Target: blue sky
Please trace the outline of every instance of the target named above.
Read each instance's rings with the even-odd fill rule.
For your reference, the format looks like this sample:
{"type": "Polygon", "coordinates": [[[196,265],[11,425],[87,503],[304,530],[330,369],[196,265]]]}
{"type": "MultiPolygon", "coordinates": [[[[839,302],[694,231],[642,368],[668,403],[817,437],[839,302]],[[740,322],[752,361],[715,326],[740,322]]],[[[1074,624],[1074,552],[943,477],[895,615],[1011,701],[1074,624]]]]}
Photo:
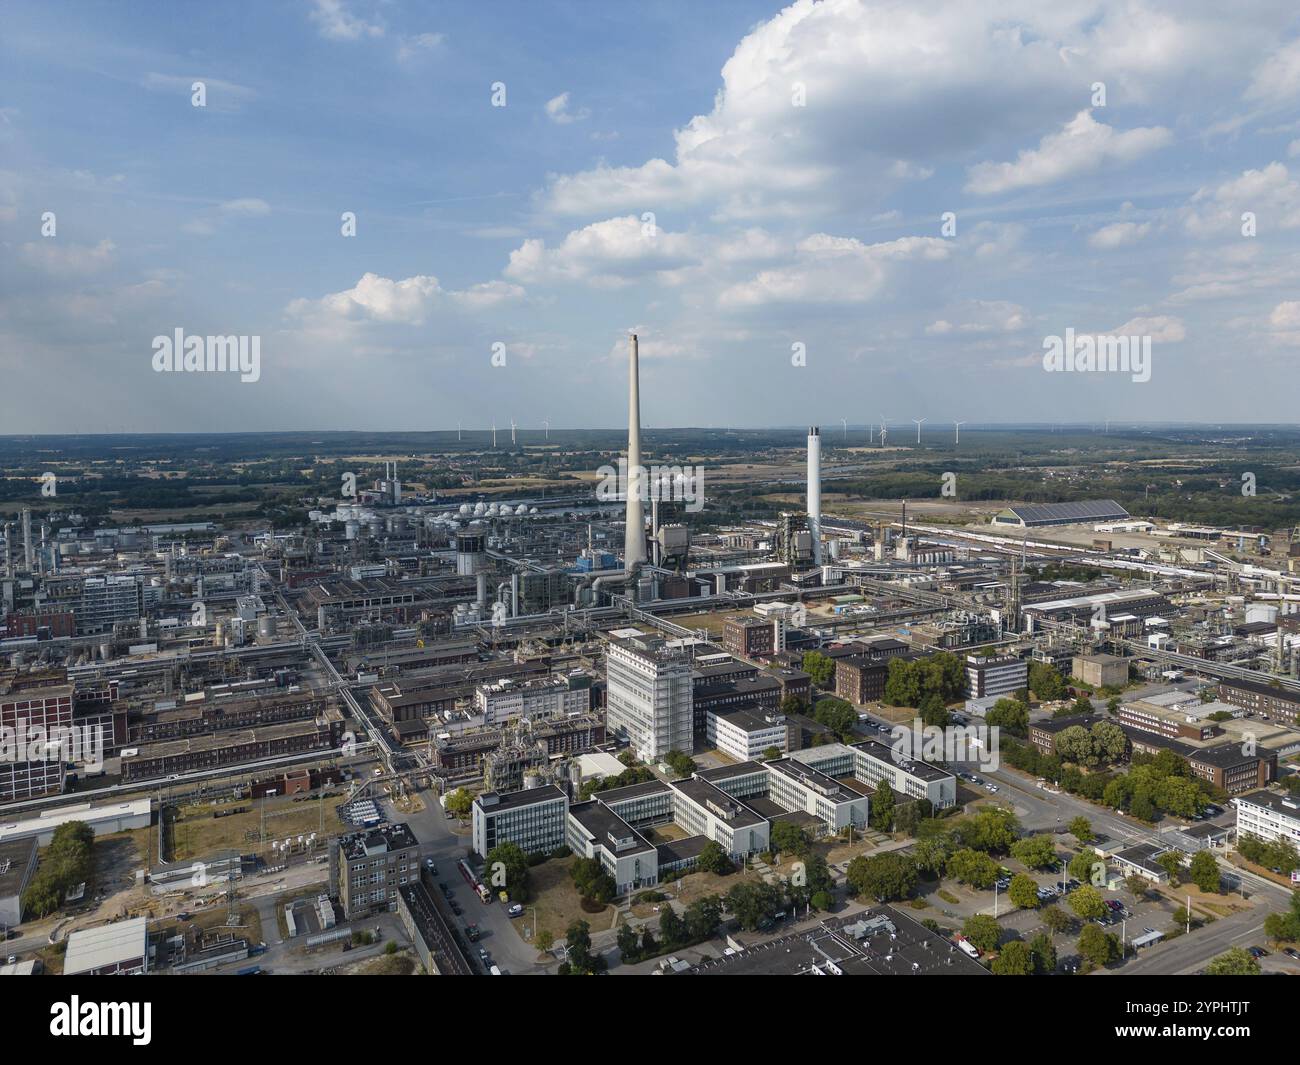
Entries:
{"type": "Polygon", "coordinates": [[[0,27],[0,432],[437,428],[488,425],[616,426],[624,417],[623,337],[633,327],[642,337],[644,418],[650,426],[892,422],[1110,420],[1295,421],[1300,391],[1300,38],[1290,3],[863,3],[453,4],[300,0],[285,3],[130,5],[7,3],[0,27]],[[151,339],[175,331],[261,336],[261,378],[153,372],[151,339]],[[1043,340],[1066,331],[1151,336],[1152,379],[1044,372],[1043,340]],[[356,212],[357,236],[340,235],[342,212],[356,212]],[[193,82],[205,82],[206,107],[191,106],[193,82]],[[505,107],[491,106],[495,82],[505,83],[505,107]],[[55,213],[56,234],[42,236],[43,213],[55,213]],[[492,366],[493,344],[505,344],[505,366],[492,366]],[[791,365],[792,344],[805,347],[806,365],[791,365]]]}

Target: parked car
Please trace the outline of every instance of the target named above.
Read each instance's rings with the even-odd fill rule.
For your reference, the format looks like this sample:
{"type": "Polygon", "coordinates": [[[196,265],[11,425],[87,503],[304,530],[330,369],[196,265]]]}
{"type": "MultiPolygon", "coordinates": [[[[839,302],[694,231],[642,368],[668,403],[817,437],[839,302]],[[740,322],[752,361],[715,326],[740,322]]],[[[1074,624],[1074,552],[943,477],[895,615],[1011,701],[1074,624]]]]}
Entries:
{"type": "Polygon", "coordinates": [[[1249,947],[1249,952],[1254,958],[1258,959],[1269,956],[1269,952],[1263,948],[1256,946],[1249,947]]]}
{"type": "Polygon", "coordinates": [[[1300,952],[1293,948],[1283,948],[1286,955],[1294,960],[1300,960],[1300,952]]]}
{"type": "Polygon", "coordinates": [[[481,961],[486,967],[490,962],[490,956],[487,950],[483,948],[479,948],[478,955],[481,961]]]}
{"type": "Polygon", "coordinates": [[[514,903],[507,909],[508,916],[512,918],[520,916],[525,911],[522,905],[518,903],[514,903]]]}

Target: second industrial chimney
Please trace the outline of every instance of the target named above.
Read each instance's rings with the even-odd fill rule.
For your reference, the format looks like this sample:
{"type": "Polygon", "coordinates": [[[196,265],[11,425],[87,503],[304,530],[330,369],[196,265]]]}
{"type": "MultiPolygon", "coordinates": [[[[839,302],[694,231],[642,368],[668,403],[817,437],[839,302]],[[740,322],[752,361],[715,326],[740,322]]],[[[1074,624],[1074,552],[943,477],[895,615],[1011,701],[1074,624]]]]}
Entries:
{"type": "Polygon", "coordinates": [[[636,334],[629,334],[629,393],[627,477],[626,492],[626,519],[624,561],[625,572],[629,573],[646,562],[643,503],[641,493],[642,478],[640,433],[638,340],[636,334]]]}
{"type": "Polygon", "coordinates": [[[819,566],[822,564],[822,547],[820,521],[821,517],[820,480],[821,476],[820,463],[820,432],[819,427],[814,426],[809,428],[807,443],[807,518],[809,531],[811,535],[814,562],[819,566]]]}

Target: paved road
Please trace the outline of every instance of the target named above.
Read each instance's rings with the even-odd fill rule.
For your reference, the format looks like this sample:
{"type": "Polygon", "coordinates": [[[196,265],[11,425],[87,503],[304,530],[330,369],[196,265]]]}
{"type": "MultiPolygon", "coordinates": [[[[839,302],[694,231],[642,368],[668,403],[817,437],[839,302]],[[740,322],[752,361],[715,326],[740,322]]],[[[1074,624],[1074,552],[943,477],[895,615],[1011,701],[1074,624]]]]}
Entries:
{"type": "Polygon", "coordinates": [[[478,924],[481,934],[479,943],[470,945],[475,952],[480,946],[488,951],[492,962],[508,974],[543,974],[554,969],[558,962],[547,965],[537,963],[537,950],[521,939],[515,927],[530,920],[529,915],[512,920],[499,902],[483,904],[457,871],[456,864],[469,850],[469,837],[456,835],[432,792],[421,792],[429,807],[416,813],[403,812],[386,799],[382,803],[385,815],[391,821],[407,823],[420,843],[421,859],[432,857],[438,868],[433,891],[437,892],[436,882],[446,882],[462,912],[458,922],[461,929],[471,923],[478,924]]]}

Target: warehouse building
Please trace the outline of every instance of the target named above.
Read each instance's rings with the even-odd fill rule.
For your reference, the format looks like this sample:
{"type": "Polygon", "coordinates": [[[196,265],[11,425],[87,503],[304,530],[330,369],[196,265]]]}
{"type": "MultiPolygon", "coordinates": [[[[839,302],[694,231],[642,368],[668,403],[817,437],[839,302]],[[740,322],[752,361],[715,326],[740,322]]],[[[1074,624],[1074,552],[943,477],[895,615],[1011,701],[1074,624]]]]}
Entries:
{"type": "Polygon", "coordinates": [[[146,917],[139,917],[88,929],[71,932],[68,936],[63,968],[63,976],[78,976],[142,974],[148,971],[149,949],[146,917]]]}
{"type": "Polygon", "coordinates": [[[1010,507],[996,514],[992,520],[992,524],[1027,528],[1086,523],[1127,521],[1131,515],[1113,499],[1064,503],[1038,504],[1027,504],[1010,507]]]}

